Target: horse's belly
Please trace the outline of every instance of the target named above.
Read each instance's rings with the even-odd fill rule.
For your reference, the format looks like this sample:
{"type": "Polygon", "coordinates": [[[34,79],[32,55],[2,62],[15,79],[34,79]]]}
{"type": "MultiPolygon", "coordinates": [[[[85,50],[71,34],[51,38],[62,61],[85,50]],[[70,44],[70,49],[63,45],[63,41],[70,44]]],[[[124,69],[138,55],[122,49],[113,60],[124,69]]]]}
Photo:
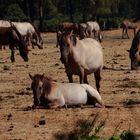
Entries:
{"type": "Polygon", "coordinates": [[[86,104],[87,102],[87,94],[84,88],[81,88],[81,85],[80,87],[78,83],[78,85],[73,83],[71,83],[67,88],[66,86],[66,91],[64,91],[64,92],[63,96],[64,94],[65,103],[68,104],[72,105],[81,104],[86,104]],[[70,86],[71,85],[73,86],[70,86]]]}

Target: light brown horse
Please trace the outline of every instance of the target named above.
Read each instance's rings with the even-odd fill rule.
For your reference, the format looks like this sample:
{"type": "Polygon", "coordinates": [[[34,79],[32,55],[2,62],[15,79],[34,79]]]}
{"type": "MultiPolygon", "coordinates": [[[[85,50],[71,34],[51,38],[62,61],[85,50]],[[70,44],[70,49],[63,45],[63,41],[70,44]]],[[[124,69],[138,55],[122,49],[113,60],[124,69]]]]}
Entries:
{"type": "Polygon", "coordinates": [[[4,45],[5,47],[5,45],[9,45],[9,46],[11,50],[11,62],[14,62],[15,61],[14,52],[14,48],[17,47],[18,47],[21,57],[25,60],[23,61],[28,61],[28,50],[25,42],[24,42],[23,38],[16,28],[11,22],[10,24],[12,25],[9,27],[0,27],[0,46],[4,45]]]}
{"type": "Polygon", "coordinates": [[[77,23],[65,22],[63,23],[62,23],[57,26],[56,33],[57,37],[56,35],[57,41],[56,46],[57,48],[59,44],[58,44],[60,39],[61,33],[62,35],[65,31],[65,33],[70,33],[72,30],[74,34],[78,35],[79,33],[79,28],[77,23]]]}
{"type": "Polygon", "coordinates": [[[71,33],[62,35],[60,40],[59,43],[61,55],[60,61],[64,64],[66,73],[68,77],[69,81],[69,82],[73,82],[72,75],[79,75],[80,81],[80,83],[88,83],[87,79],[87,75],[94,73],[96,83],[96,87],[99,92],[100,86],[100,82],[101,78],[100,73],[102,69],[103,65],[103,57],[102,48],[100,43],[94,39],[90,38],[85,38],[81,40],[79,39],[74,35],[71,33]]]}
{"type": "Polygon", "coordinates": [[[61,83],[54,81],[50,78],[46,77],[43,75],[37,74],[33,76],[30,73],[29,75],[32,81],[31,87],[33,91],[34,105],[35,106],[42,106],[46,107],[47,106],[50,108],[54,108],[66,106],[66,105],[71,106],[87,104],[91,104],[95,106],[102,107],[103,105],[101,97],[99,93],[94,88],[89,85],[85,84],[67,83],[61,83]]]}
{"type": "Polygon", "coordinates": [[[102,42],[103,38],[103,35],[101,34],[101,30],[99,25],[98,22],[94,21],[88,21],[86,24],[90,27],[90,31],[89,28],[87,31],[89,35],[89,37],[91,37],[93,32],[94,35],[95,40],[96,38],[100,41],[98,42],[102,42]]]}
{"type": "Polygon", "coordinates": [[[120,27],[122,28],[122,38],[125,38],[125,35],[128,39],[129,38],[128,31],[128,29],[132,29],[134,33],[134,37],[136,34],[137,27],[138,29],[140,26],[140,22],[139,21],[133,22],[135,21],[125,20],[121,23],[120,27]]]}

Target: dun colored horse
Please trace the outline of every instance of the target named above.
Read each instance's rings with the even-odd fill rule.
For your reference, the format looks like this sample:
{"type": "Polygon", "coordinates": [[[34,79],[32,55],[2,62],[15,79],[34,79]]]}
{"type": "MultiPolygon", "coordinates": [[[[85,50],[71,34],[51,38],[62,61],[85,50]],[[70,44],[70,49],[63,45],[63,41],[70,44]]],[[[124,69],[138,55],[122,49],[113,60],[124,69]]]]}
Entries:
{"type": "Polygon", "coordinates": [[[89,27],[90,25],[90,30],[88,30],[88,33],[91,38],[93,32],[94,35],[94,38],[98,38],[98,39],[101,43],[103,39],[102,33],[101,35],[101,30],[99,24],[95,21],[89,21],[86,23],[89,27]]]}
{"type": "Polygon", "coordinates": [[[57,48],[59,44],[58,44],[60,39],[61,33],[62,35],[65,31],[65,33],[70,33],[72,30],[74,34],[78,35],[79,33],[79,28],[77,23],[65,22],[60,24],[59,24],[56,30],[56,32],[57,38],[56,36],[57,40],[56,46],[57,48]]]}
{"type": "Polygon", "coordinates": [[[23,39],[23,38],[16,28],[11,22],[10,24],[12,25],[9,27],[0,27],[0,46],[2,45],[6,46],[4,45],[9,45],[9,46],[11,50],[11,62],[14,62],[15,60],[14,54],[14,50],[15,46],[18,46],[21,57],[25,60],[23,61],[28,61],[28,50],[26,45],[23,39]]]}
{"type": "Polygon", "coordinates": [[[134,21],[125,20],[121,23],[120,27],[122,28],[122,38],[125,38],[125,35],[128,39],[129,38],[128,31],[128,29],[132,29],[134,33],[134,37],[136,34],[136,29],[140,27],[140,22],[138,21],[134,22],[134,21]]]}
{"type": "Polygon", "coordinates": [[[102,69],[103,65],[103,57],[102,48],[100,43],[94,39],[90,38],[85,38],[81,40],[80,40],[74,35],[71,33],[62,35],[60,40],[59,43],[61,55],[60,61],[64,64],[67,76],[68,76],[69,82],[73,82],[72,75],[79,75],[80,81],[80,83],[88,83],[87,79],[87,75],[93,73],[94,73],[95,78],[96,82],[96,87],[99,92],[100,86],[100,82],[101,78],[100,73],[102,69]]]}
{"type": "MultiPolygon", "coordinates": [[[[15,26],[20,34],[25,38],[25,42],[26,40],[28,45],[31,41],[31,43],[33,48],[35,47],[33,46],[38,46],[39,49],[42,49],[43,47],[43,41],[41,37],[40,33],[36,27],[32,24],[28,22],[12,22],[15,26]]],[[[2,20],[0,20],[0,27],[9,27],[11,26],[8,21],[2,20]]]]}
{"type": "Polygon", "coordinates": [[[102,107],[103,105],[101,97],[98,92],[94,88],[89,85],[85,84],[67,83],[62,83],[56,82],[51,79],[47,77],[44,77],[44,75],[37,74],[33,76],[30,73],[29,75],[32,81],[31,87],[33,91],[34,105],[37,106],[48,106],[49,108],[53,108],[62,107],[68,105],[72,106],[75,105],[91,104],[95,106],[102,107]]]}
{"type": "Polygon", "coordinates": [[[131,70],[139,69],[138,68],[139,65],[140,67],[140,28],[137,33],[133,39],[132,44],[130,50],[129,56],[131,60],[131,70]]]}

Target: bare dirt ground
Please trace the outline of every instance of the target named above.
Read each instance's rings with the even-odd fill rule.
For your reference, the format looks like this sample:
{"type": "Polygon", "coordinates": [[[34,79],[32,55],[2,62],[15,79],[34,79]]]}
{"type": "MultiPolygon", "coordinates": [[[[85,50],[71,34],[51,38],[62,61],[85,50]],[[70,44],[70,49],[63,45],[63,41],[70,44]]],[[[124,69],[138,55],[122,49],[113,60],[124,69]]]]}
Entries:
{"type": "MultiPolygon", "coordinates": [[[[59,49],[55,47],[56,41],[56,37],[55,33],[46,33],[42,35],[44,42],[44,50],[35,49],[31,49],[29,53],[29,62],[24,62],[19,55],[18,49],[16,52],[16,62],[12,64],[10,61],[10,52],[8,48],[5,50],[0,51],[0,139],[3,140],[17,139],[26,140],[24,139],[33,140],[40,139],[53,140],[58,139],[57,135],[62,134],[68,134],[73,132],[79,127],[77,124],[78,121],[92,121],[98,112],[98,117],[94,125],[93,130],[98,127],[101,121],[106,120],[104,125],[99,132],[98,136],[104,136],[106,139],[114,134],[119,134],[125,130],[131,130],[140,136],[140,71],[130,71],[130,62],[128,50],[129,50],[131,45],[133,34],[131,33],[131,39],[121,39],[121,30],[113,30],[111,31],[103,31],[104,39],[102,44],[103,48],[104,58],[104,65],[105,67],[102,72],[101,91],[101,95],[104,102],[107,105],[114,106],[111,108],[95,108],[88,106],[81,108],[75,108],[49,109],[30,109],[33,104],[32,92],[30,88],[31,81],[28,75],[29,71],[32,74],[40,73],[41,74],[43,73],[47,76],[49,76],[56,80],[60,82],[68,82],[65,72],[64,67],[59,60],[60,56],[59,49]],[[42,119],[42,117],[45,122],[44,126],[38,123],[42,119]]],[[[88,77],[90,85],[95,86],[93,74],[88,77]]],[[[78,83],[80,81],[76,75],[73,80],[78,83]]],[[[64,137],[59,139],[65,139],[64,137]]]]}

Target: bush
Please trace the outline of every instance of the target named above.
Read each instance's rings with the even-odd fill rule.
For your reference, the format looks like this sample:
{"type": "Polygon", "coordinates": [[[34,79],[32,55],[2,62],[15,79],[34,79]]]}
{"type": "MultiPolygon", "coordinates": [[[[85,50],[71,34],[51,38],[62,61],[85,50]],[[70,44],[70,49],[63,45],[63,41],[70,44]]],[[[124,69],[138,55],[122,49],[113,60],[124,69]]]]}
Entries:
{"type": "Polygon", "coordinates": [[[110,18],[106,20],[106,28],[108,29],[119,28],[120,26],[120,24],[122,20],[120,18],[114,17],[116,18],[110,18]]]}

